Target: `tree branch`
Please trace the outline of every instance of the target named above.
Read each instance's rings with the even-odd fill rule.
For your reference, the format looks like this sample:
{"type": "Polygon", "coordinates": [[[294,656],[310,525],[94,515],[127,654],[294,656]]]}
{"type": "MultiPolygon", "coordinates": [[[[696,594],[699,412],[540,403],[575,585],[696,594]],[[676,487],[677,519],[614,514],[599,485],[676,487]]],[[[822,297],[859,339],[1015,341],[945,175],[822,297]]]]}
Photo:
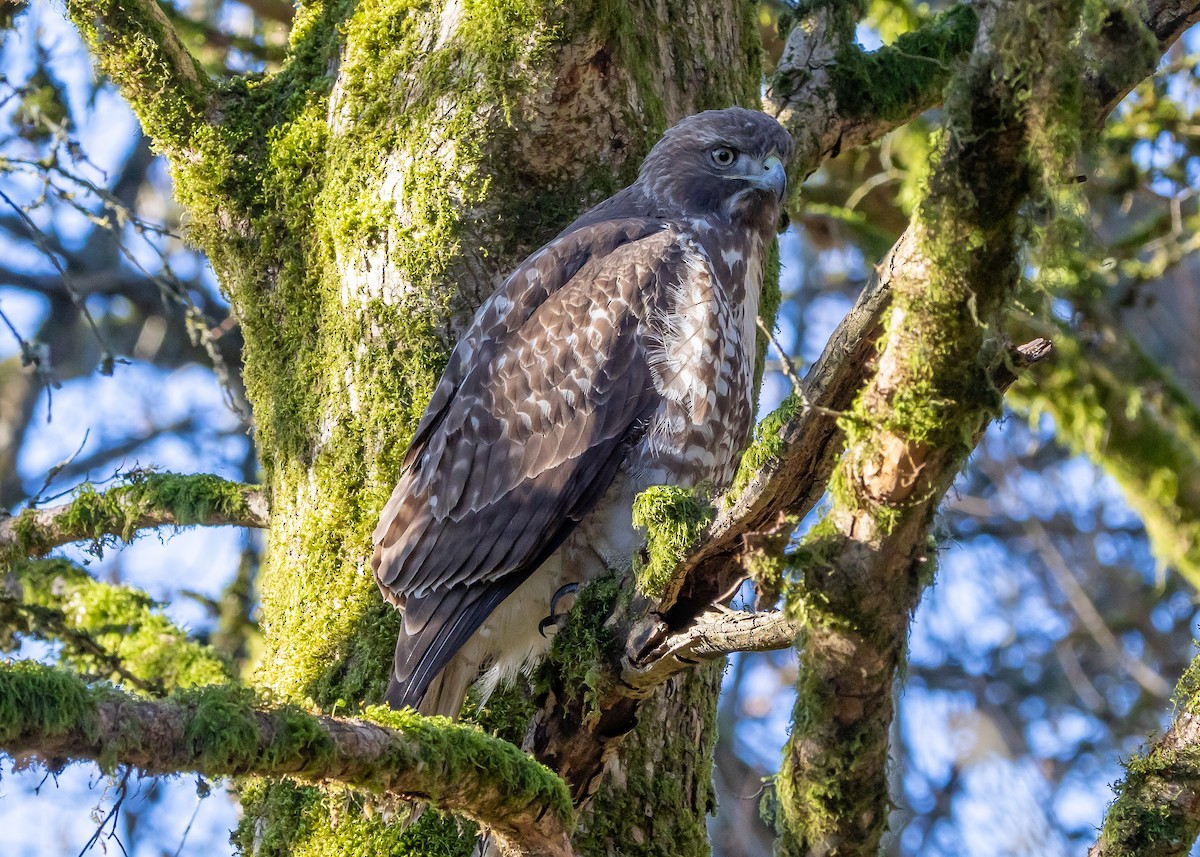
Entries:
{"type": "Polygon", "coordinates": [[[1176,696],[1179,708],[1168,731],[1152,745],[1147,753],[1135,755],[1125,763],[1126,777],[1116,785],[1117,798],[1108,808],[1100,835],[1088,852],[1088,857],[1127,857],[1132,854],[1147,857],[1186,857],[1200,834],[1200,724],[1198,672],[1200,660],[1194,660],[1178,685],[1176,696]]]}
{"type": "Polygon", "coordinates": [[[1159,59],[1187,29],[1200,20],[1200,3],[1195,0],[1150,0],[1145,3],[1129,3],[1113,0],[1109,5],[1109,12],[1099,33],[1093,35],[1085,47],[1091,60],[1084,76],[1085,94],[1102,121],[1135,86],[1154,72],[1159,59]]]}
{"type": "Polygon", "coordinates": [[[666,681],[669,677],[706,661],[715,660],[736,652],[759,652],[783,649],[793,646],[802,623],[779,611],[751,612],[708,611],[681,631],[669,635],[656,649],[653,660],[644,665],[627,664],[620,677],[621,684],[631,696],[641,695],[666,681]]]}
{"type": "Polygon", "coordinates": [[[106,687],[90,688],[75,675],[28,661],[0,665],[0,747],[13,756],[36,756],[55,768],[70,760],[90,759],[110,767],[115,759],[153,776],[194,770],[207,776],[247,776],[289,777],[313,783],[338,783],[388,797],[426,800],[479,821],[524,854],[563,857],[571,854],[568,838],[573,813],[565,787],[555,775],[506,742],[467,726],[376,706],[363,712],[375,721],[312,715],[292,706],[269,707],[256,701],[251,690],[233,685],[213,686],[180,693],[166,701],[142,701],[106,687]]]}
{"type": "Polygon", "coordinates": [[[107,539],[118,538],[127,542],[141,529],[163,526],[226,525],[261,528],[267,526],[268,508],[265,492],[261,487],[229,482],[213,475],[185,475],[165,473],[138,473],[126,482],[99,494],[89,482],[80,486],[74,499],[63,505],[41,509],[26,509],[16,516],[0,519],[0,559],[43,555],[56,546],[77,541],[91,540],[101,544],[107,539]]]}
{"type": "Polygon", "coordinates": [[[895,44],[867,53],[855,44],[853,3],[820,2],[792,29],[764,100],[766,107],[793,135],[798,146],[791,162],[792,172],[804,178],[816,170],[826,159],[879,138],[941,102],[942,91],[951,74],[951,62],[969,52],[976,30],[976,13],[966,3],[955,6],[918,31],[900,37],[895,44]]]}
{"type": "MultiPolygon", "coordinates": [[[[1001,403],[1002,379],[1014,362],[1002,333],[1004,309],[1019,280],[1017,213],[1033,187],[1073,154],[1054,147],[1051,128],[1074,120],[1057,82],[1076,72],[1069,46],[1081,5],[1048,0],[1003,2],[980,6],[981,30],[972,58],[948,89],[948,127],[938,140],[923,197],[892,260],[896,268],[886,343],[873,376],[845,420],[848,446],[830,483],[831,509],[801,544],[787,599],[801,598],[805,606],[793,727],[777,782],[781,854],[876,854],[889,811],[887,773],[893,685],[906,645],[910,618],[932,573],[928,534],[938,503],[1001,403]]],[[[1020,363],[1046,352],[1034,346],[1020,363]]]]}
{"type": "Polygon", "coordinates": [[[194,154],[194,134],[207,124],[215,89],[197,60],[189,53],[163,11],[154,0],[67,0],[68,12],[99,62],[100,66],[118,85],[138,116],[146,133],[176,161],[194,154]]]}
{"type": "MultiPolygon", "coordinates": [[[[764,107],[792,132],[797,147],[790,166],[793,174],[802,178],[812,174],[827,158],[874,141],[940,103],[955,60],[966,56],[975,36],[976,16],[965,2],[944,12],[920,30],[900,37],[894,44],[869,53],[856,46],[851,4],[813,3],[813,10],[792,28],[764,99],[764,107]]],[[[1151,0],[1138,4],[1113,1],[1101,31],[1086,40],[1084,86],[1091,114],[1099,124],[1134,86],[1153,72],[1159,57],[1193,24],[1200,20],[1200,3],[1195,0],[1151,0]]]]}

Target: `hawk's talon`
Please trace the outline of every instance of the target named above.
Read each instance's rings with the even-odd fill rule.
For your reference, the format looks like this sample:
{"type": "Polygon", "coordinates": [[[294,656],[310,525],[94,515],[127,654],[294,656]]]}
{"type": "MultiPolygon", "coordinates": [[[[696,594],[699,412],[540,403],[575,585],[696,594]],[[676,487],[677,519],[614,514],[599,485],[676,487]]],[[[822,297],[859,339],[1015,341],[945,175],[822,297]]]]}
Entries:
{"type": "Polygon", "coordinates": [[[579,583],[567,583],[560,587],[553,595],[550,602],[550,614],[539,622],[538,633],[544,638],[549,639],[546,630],[552,626],[560,626],[565,619],[565,614],[558,613],[558,605],[561,599],[576,592],[579,588],[579,583]]]}
{"type": "Polygon", "coordinates": [[[580,584],[572,582],[563,585],[555,592],[551,599],[550,606],[550,618],[555,618],[558,613],[558,604],[561,599],[578,591],[580,584]]]}

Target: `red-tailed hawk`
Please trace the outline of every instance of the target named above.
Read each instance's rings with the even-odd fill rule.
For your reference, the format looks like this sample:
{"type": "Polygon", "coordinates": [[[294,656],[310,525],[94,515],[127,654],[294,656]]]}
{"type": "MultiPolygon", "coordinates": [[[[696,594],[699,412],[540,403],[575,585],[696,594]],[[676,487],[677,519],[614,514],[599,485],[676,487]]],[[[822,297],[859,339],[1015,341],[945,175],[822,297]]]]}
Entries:
{"type": "Polygon", "coordinates": [[[559,589],[628,566],[641,541],[630,520],[633,497],[650,485],[728,484],[751,427],[757,311],[766,255],[777,225],[792,141],[777,121],[759,111],[732,108],[693,115],[672,127],[648,154],[636,182],[586,213],[519,266],[481,307],[454,352],[411,442],[400,479],[374,532],[373,568],[384,598],[404,611],[387,702],[456,717],[469,687],[482,674],[484,693],[531,665],[549,649],[538,629],[559,589]]]}

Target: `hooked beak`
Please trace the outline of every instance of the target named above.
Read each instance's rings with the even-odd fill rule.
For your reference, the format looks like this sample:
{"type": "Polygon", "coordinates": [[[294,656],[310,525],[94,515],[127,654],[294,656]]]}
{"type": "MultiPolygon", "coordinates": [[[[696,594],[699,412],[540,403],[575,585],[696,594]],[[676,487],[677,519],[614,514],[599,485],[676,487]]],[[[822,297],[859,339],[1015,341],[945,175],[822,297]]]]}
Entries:
{"type": "Polygon", "coordinates": [[[765,190],[769,190],[774,193],[777,199],[782,202],[786,193],[787,181],[786,172],[780,158],[775,155],[770,155],[762,161],[763,174],[752,178],[752,182],[757,186],[765,190]]]}

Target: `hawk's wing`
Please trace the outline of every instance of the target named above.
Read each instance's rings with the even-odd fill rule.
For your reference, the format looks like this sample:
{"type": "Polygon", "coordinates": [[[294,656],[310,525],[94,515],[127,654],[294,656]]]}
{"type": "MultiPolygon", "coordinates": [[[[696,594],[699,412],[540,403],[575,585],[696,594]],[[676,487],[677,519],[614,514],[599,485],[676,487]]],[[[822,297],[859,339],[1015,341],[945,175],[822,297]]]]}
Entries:
{"type": "Polygon", "coordinates": [[[645,316],[644,295],[664,294],[685,275],[680,246],[662,221],[637,219],[596,223],[565,234],[529,258],[484,305],[456,350],[413,439],[402,476],[376,527],[373,568],[386,599],[404,607],[404,624],[397,646],[394,683],[404,685],[398,705],[418,703],[430,682],[492,610],[558,547],[608,488],[631,446],[639,440],[660,400],[648,362],[647,343],[638,336],[638,316],[645,316]]]}

